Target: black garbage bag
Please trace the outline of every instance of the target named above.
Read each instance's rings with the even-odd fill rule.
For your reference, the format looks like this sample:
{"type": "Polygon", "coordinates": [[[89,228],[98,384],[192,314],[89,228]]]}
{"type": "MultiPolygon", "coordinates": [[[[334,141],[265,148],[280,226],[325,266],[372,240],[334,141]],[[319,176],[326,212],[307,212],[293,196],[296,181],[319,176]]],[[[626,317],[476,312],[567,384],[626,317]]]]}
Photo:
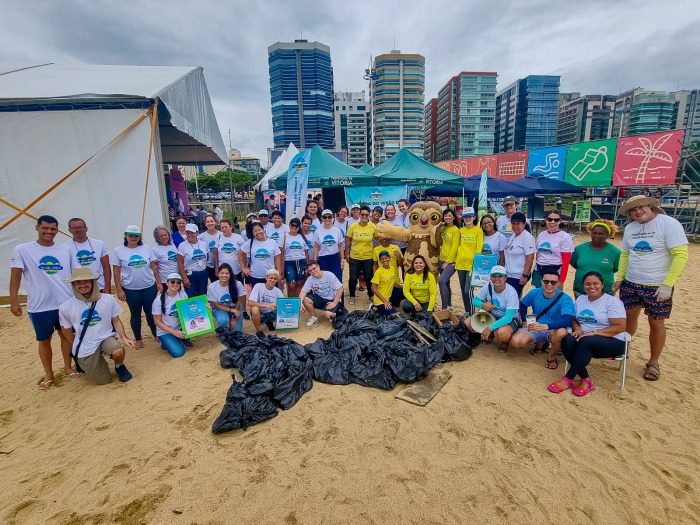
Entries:
{"type": "Polygon", "coordinates": [[[431,312],[419,312],[412,315],[412,320],[418,324],[423,328],[432,334],[436,335],[438,328],[433,316],[431,312]]]}
{"type": "Polygon", "coordinates": [[[350,375],[359,354],[360,347],[357,345],[348,345],[346,349],[340,350],[330,347],[324,347],[327,351],[313,358],[313,373],[314,379],[327,383],[332,384],[346,385],[352,383],[350,375]]]}
{"type": "Polygon", "coordinates": [[[353,382],[365,386],[369,386],[384,389],[391,389],[395,386],[396,381],[392,374],[390,369],[386,364],[386,354],[384,348],[379,344],[364,347],[360,353],[356,362],[352,369],[351,375],[353,382]]]}
{"type": "Polygon", "coordinates": [[[221,413],[212,424],[212,432],[216,434],[241,428],[245,429],[252,425],[262,422],[277,415],[277,407],[268,395],[253,395],[243,383],[234,381],[227,394],[226,401],[221,413]]]}
{"type": "Polygon", "coordinates": [[[377,336],[380,338],[385,338],[397,335],[397,334],[407,327],[406,319],[400,317],[393,319],[389,319],[380,323],[377,332],[377,336]]]}
{"type": "Polygon", "coordinates": [[[435,344],[442,344],[444,351],[443,361],[462,361],[470,358],[473,352],[470,342],[469,333],[463,325],[454,326],[450,324],[444,324],[440,330],[438,336],[438,340],[435,344]]]}
{"type": "Polygon", "coordinates": [[[260,341],[254,336],[226,328],[219,327],[216,332],[219,340],[228,347],[220,353],[220,363],[223,368],[240,368],[243,364],[242,360],[250,353],[260,348],[260,341]]]}
{"type": "Polygon", "coordinates": [[[275,386],[273,392],[273,399],[285,410],[287,410],[296,404],[301,397],[312,388],[313,384],[312,378],[313,376],[313,368],[309,367],[292,374],[288,374],[287,377],[278,382],[275,386]]]}
{"type": "Polygon", "coordinates": [[[430,368],[427,363],[427,357],[429,346],[419,343],[414,343],[405,338],[392,341],[385,345],[386,355],[386,363],[396,380],[401,382],[408,383],[417,381],[425,377],[430,368]]]}

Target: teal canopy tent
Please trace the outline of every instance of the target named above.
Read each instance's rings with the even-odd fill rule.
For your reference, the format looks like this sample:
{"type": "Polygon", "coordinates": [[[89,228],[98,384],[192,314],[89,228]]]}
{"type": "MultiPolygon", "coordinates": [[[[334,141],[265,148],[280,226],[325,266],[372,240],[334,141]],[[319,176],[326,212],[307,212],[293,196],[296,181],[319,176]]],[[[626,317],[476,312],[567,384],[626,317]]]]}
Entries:
{"type": "Polygon", "coordinates": [[[406,184],[413,187],[421,189],[427,188],[442,184],[455,184],[460,185],[464,182],[462,177],[442,169],[419,157],[406,148],[402,148],[399,152],[383,163],[368,173],[377,177],[381,186],[393,186],[406,184]]]}
{"type": "Polygon", "coordinates": [[[370,165],[366,163],[365,163],[359,168],[358,168],[359,170],[364,172],[367,173],[373,169],[374,168],[370,165]]]}

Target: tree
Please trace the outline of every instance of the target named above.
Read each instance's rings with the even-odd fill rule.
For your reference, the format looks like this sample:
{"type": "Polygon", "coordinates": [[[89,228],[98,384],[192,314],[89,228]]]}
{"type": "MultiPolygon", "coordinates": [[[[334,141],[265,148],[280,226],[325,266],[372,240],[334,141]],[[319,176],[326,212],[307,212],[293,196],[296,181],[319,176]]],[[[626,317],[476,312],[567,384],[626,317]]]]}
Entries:
{"type": "MultiPolygon", "coordinates": [[[[236,191],[249,190],[255,179],[246,172],[231,170],[227,168],[212,175],[207,175],[203,174],[198,176],[198,184],[200,193],[211,192],[215,193],[227,191],[231,191],[232,186],[236,191]]],[[[187,183],[188,192],[196,192],[196,187],[195,180],[188,180],[187,183]]]]}

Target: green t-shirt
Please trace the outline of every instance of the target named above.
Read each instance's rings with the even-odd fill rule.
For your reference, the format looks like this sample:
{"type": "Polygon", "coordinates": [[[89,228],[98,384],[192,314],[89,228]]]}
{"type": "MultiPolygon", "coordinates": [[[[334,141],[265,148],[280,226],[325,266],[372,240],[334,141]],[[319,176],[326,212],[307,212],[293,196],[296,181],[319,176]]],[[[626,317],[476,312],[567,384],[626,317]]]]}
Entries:
{"type": "Polygon", "coordinates": [[[614,282],[614,276],[618,269],[621,252],[619,248],[608,242],[602,249],[593,249],[590,242],[586,242],[577,246],[575,249],[571,259],[571,266],[576,269],[574,284],[574,291],[579,294],[584,294],[583,280],[583,276],[590,271],[597,271],[602,275],[604,282],[604,292],[611,293],[614,282]]]}

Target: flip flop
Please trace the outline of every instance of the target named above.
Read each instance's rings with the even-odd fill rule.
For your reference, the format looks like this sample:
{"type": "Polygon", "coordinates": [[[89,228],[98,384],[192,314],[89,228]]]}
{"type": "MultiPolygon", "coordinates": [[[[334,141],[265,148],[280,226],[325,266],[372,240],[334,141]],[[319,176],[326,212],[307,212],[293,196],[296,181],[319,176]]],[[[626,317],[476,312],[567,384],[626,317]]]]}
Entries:
{"type": "Polygon", "coordinates": [[[70,378],[73,379],[78,378],[82,375],[79,372],[75,371],[69,372],[71,373],[66,373],[64,370],[64,377],[70,378]]]}
{"type": "Polygon", "coordinates": [[[660,367],[658,363],[647,362],[645,366],[646,366],[646,370],[642,378],[649,381],[657,381],[660,377],[660,367]]]}
{"type": "Polygon", "coordinates": [[[40,390],[45,391],[47,390],[53,385],[54,381],[53,379],[47,379],[44,377],[37,383],[39,391],[40,390]]]}
{"type": "Polygon", "coordinates": [[[558,359],[555,357],[551,358],[547,358],[545,366],[547,369],[554,370],[558,368],[558,359]]]}

